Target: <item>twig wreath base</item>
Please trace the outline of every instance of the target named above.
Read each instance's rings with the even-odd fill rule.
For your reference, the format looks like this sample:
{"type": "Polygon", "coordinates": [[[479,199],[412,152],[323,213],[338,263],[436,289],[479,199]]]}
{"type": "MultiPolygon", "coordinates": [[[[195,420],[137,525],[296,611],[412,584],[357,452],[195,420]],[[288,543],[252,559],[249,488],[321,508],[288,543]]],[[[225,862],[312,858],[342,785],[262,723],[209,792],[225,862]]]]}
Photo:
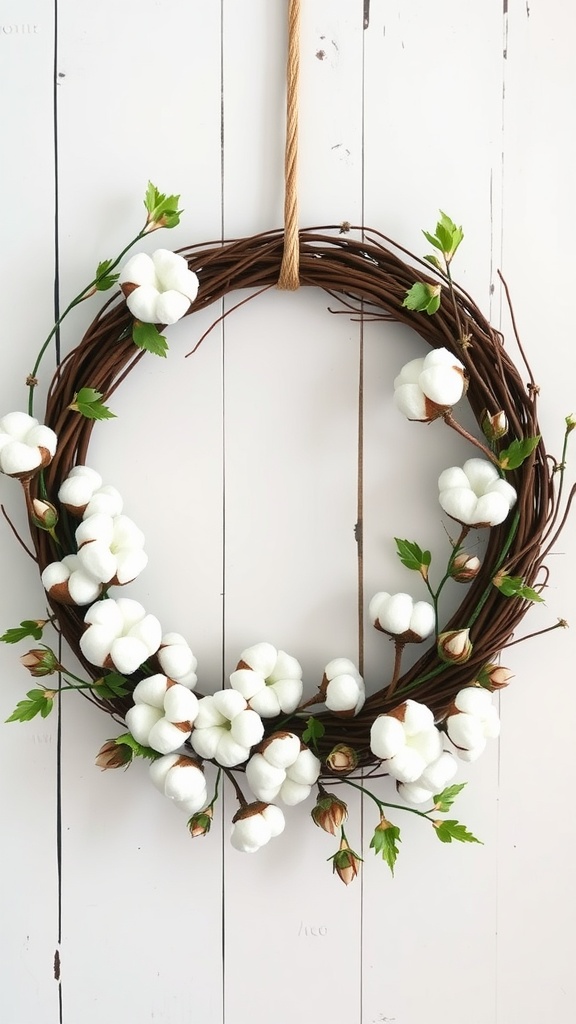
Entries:
{"type": "MultiPolygon", "coordinates": [[[[361,772],[386,774],[386,761],[375,754],[370,732],[378,716],[393,714],[406,700],[427,706],[439,723],[462,690],[477,684],[487,666],[493,669],[533,601],[547,581],[544,560],[564,525],[574,492],[570,494],[563,514],[560,509],[564,464],[546,455],[537,420],[538,389],[526,363],[527,385],[504,347],[503,336],[490,325],[470,296],[453,283],[446,251],[444,266],[432,257],[436,270],[374,229],[335,225],[300,231],[299,285],[321,289],[351,318],[400,322],[415,330],[431,349],[452,354],[466,380],[468,400],[478,424],[482,441],[466,433],[455,421],[448,406],[435,413],[487,454],[516,491],[514,507],[505,519],[491,526],[484,559],[471,573],[461,605],[442,629],[442,636],[466,635],[466,648],[444,656],[437,639],[403,675],[399,670],[403,640],[396,639],[394,677],[382,688],[370,694],[357,712],[345,716],[325,710],[316,714],[312,745],[319,762],[319,801],[312,814],[316,823],[335,835],[345,816],[345,805],[323,787],[339,776],[375,800],[382,816],[372,844],[393,869],[398,831],[384,818],[384,805],[361,785],[361,772]],[[517,465],[505,465],[502,434],[486,432],[486,418],[500,417],[506,423],[507,443],[534,440],[517,465]],[[406,298],[415,286],[424,290],[429,307],[409,308],[406,298]],[[498,585],[500,579],[519,579],[523,585],[514,591],[498,585]],[[345,750],[343,761],[334,756],[334,751],[345,750]],[[446,298],[441,304],[437,296],[443,287],[446,298]],[[554,478],[560,469],[560,487],[554,478]]],[[[64,554],[76,552],[75,521],[58,502],[59,487],[75,467],[86,465],[94,419],[78,414],[77,395],[87,387],[107,401],[145,354],[133,342],[134,318],[125,300],[128,289],[111,299],[97,315],[78,346],[60,364],[50,385],[44,423],[56,433],[59,447],[42,472],[23,481],[29,513],[37,498],[59,508],[58,542],[53,530],[31,518],[33,541],[40,573],[64,554]]],[[[201,285],[185,316],[209,306],[239,290],[250,290],[250,299],[277,285],[284,253],[284,232],[272,231],[233,241],[197,244],[179,250],[201,285]]],[[[83,607],[51,601],[53,621],[95,685],[102,683],[102,670],[85,658],[79,642],[86,630],[83,607]]],[[[146,664],[125,679],[126,687],[106,694],[100,685],[87,689],[91,700],[119,722],[133,706],[132,691],[151,674],[146,664]]],[[[282,730],[310,740],[304,708],[319,702],[313,699],[299,705],[293,713],[264,718],[261,750],[282,730]]],[[[239,831],[245,818],[254,817],[264,820],[267,838],[281,830],[267,802],[247,804],[232,772],[246,770],[246,763],[236,763],[232,771],[223,769],[236,789],[241,807],[235,819],[239,831]]],[[[359,858],[350,850],[343,829],[340,849],[334,858],[334,868],[346,884],[357,874],[359,858]]],[[[188,823],[193,836],[209,829],[213,803],[188,823]]],[[[455,827],[438,838],[474,840],[457,822],[444,822],[455,827]]],[[[453,794],[434,808],[446,812],[459,787],[455,786],[453,794]]],[[[455,551],[470,528],[464,525],[455,551]]],[[[425,561],[418,567],[426,582],[425,561]]],[[[575,425],[568,417],[567,432],[575,425]]]]}

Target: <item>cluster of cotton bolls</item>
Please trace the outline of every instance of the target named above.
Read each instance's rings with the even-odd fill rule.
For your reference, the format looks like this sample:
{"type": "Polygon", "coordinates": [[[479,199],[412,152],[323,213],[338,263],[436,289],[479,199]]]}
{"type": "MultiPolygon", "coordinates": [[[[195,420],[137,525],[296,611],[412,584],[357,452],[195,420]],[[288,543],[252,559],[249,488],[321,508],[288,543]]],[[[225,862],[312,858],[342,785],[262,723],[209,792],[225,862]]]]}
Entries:
{"type": "Polygon", "coordinates": [[[72,515],[82,519],[75,532],[77,553],[67,555],[61,560],[50,563],[42,572],[42,583],[52,599],[63,604],[88,605],[97,600],[103,590],[111,586],[122,586],[134,580],[146,566],[148,559],[144,549],[144,535],[129,517],[122,514],[123,501],[118,491],[110,486],[103,486],[102,479],[98,473],[86,466],[75,466],[58,491],[59,502],[72,515]]]}
{"type": "Polygon", "coordinates": [[[454,754],[466,761],[475,760],[485,748],[487,738],[498,737],[500,725],[497,710],[488,691],[482,687],[470,686],[459,691],[445,718],[442,729],[435,725],[433,713],[426,705],[409,699],[390,712],[377,717],[371,727],[370,744],[372,752],[379,758],[388,774],[397,781],[398,792],[408,803],[419,804],[428,801],[455,777],[457,765],[454,754]]]}

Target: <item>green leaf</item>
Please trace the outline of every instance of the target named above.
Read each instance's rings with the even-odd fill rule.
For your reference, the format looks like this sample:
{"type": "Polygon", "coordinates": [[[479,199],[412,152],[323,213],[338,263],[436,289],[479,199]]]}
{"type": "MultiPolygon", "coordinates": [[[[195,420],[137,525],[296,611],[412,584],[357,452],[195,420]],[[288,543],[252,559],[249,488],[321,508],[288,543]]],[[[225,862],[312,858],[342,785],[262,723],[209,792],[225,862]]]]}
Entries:
{"type": "MultiPolygon", "coordinates": [[[[434,247],[442,252],[445,258],[446,264],[451,261],[460,244],[463,239],[464,235],[462,227],[458,227],[447,214],[440,211],[440,218],[436,224],[435,234],[423,230],[423,233],[426,238],[434,247]]],[[[426,257],[430,262],[434,262],[435,258],[426,257]]]]}
{"type": "Polygon", "coordinates": [[[38,623],[45,620],[25,620],[21,622],[19,627],[10,628],[0,637],[0,641],[11,644],[16,643],[26,638],[31,637],[36,640],[41,639],[43,634],[43,627],[38,623]]]}
{"type": "Polygon", "coordinates": [[[53,708],[54,698],[46,695],[48,691],[36,689],[27,692],[27,700],[20,701],[12,714],[4,721],[8,722],[19,721],[23,722],[29,721],[39,714],[45,719],[53,708]]]}
{"type": "Polygon", "coordinates": [[[148,212],[147,223],[155,228],[160,227],[172,228],[179,224],[180,216],[183,211],[178,209],[178,204],[180,199],[180,195],[172,195],[168,196],[159,192],[159,190],[149,181],[145,196],[144,203],[145,207],[148,212]]]}
{"type": "Polygon", "coordinates": [[[403,302],[403,306],[411,310],[422,312],[426,312],[430,315],[436,312],[440,306],[441,298],[441,285],[432,285],[422,282],[417,282],[407,291],[403,302]]]}
{"type": "Polygon", "coordinates": [[[443,270],[441,263],[437,257],[432,254],[427,255],[423,258],[437,269],[441,271],[443,270]]]}
{"type": "Polygon", "coordinates": [[[165,357],[168,350],[168,345],[166,340],[159,332],[154,324],[143,323],[139,321],[134,321],[132,336],[134,342],[138,347],[158,356],[165,357]]]}
{"type": "Polygon", "coordinates": [[[524,584],[523,577],[515,577],[499,574],[494,578],[493,583],[505,597],[517,597],[537,603],[544,603],[544,599],[532,588],[524,584]]]}
{"type": "Polygon", "coordinates": [[[465,787],[467,783],[453,785],[446,788],[440,793],[433,796],[434,805],[435,809],[442,813],[446,813],[450,808],[458,795],[465,787]]]}
{"type": "Polygon", "coordinates": [[[436,834],[439,840],[444,843],[451,843],[453,840],[466,843],[482,843],[468,831],[466,826],[455,820],[446,820],[439,822],[435,822],[434,826],[436,834]]]}
{"type": "Polygon", "coordinates": [[[506,471],[510,471],[518,468],[529,456],[536,448],[540,440],[540,435],[535,435],[537,436],[520,439],[513,441],[507,449],[501,451],[498,456],[500,468],[506,471]]]}
{"type": "Polygon", "coordinates": [[[397,553],[403,565],[411,570],[420,572],[422,576],[426,579],[428,575],[427,570],[431,563],[431,552],[422,550],[417,543],[394,537],[397,548],[397,553]]]}
{"type": "Polygon", "coordinates": [[[124,696],[131,692],[130,689],[126,687],[127,679],[119,673],[110,673],[95,682],[92,687],[95,693],[100,697],[107,698],[124,696]]]}
{"type": "Polygon", "coordinates": [[[97,291],[105,291],[111,289],[118,280],[120,274],[109,274],[108,271],[113,264],[113,260],[106,260],[99,263],[97,269],[95,277],[95,287],[97,291]]]}
{"type": "Polygon", "coordinates": [[[115,418],[115,414],[101,402],[102,397],[102,393],[90,387],[85,387],[75,394],[74,401],[68,408],[71,410],[79,413],[87,419],[100,420],[115,418]]]}
{"type": "Polygon", "coordinates": [[[397,843],[401,841],[399,828],[387,822],[383,828],[383,822],[376,828],[370,844],[370,848],[374,849],[376,855],[380,854],[390,868],[392,875],[394,875],[394,868],[399,851],[397,843]]]}
{"type": "Polygon", "coordinates": [[[114,742],[118,745],[125,745],[131,749],[134,757],[140,757],[151,760],[155,760],[163,756],[158,752],[151,748],[138,743],[134,738],[131,733],[128,732],[116,738],[114,742]]]}
{"type": "Polygon", "coordinates": [[[323,737],[325,733],[325,728],[322,722],[311,715],[307,720],[307,724],[302,736],[302,741],[306,744],[311,743],[315,746],[317,741],[323,737]]]}

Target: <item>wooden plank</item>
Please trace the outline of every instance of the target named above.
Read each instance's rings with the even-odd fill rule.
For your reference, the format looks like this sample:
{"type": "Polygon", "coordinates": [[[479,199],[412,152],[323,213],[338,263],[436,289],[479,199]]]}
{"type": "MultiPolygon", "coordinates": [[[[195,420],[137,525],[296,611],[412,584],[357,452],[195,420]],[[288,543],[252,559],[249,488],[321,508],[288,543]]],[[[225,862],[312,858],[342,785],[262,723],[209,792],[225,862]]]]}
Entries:
{"type": "MultiPolygon", "coordinates": [[[[3,313],[2,350],[3,371],[0,377],[0,414],[26,407],[27,393],[24,384],[52,316],[52,282],[54,271],[54,161],[52,115],[53,30],[50,11],[38,0],[31,0],[24,13],[18,3],[4,3],[0,28],[0,87],[2,111],[3,158],[0,167],[0,188],[4,198],[3,235],[0,253],[3,313]]],[[[56,808],[54,778],[57,740],[55,715],[53,720],[3,726],[0,747],[0,805],[4,822],[0,898],[3,937],[0,976],[2,988],[2,1015],[7,1022],[43,1019],[49,1024],[58,1021],[58,987],[54,979],[54,956],[58,940],[58,906],[56,849],[56,808]]],[[[44,603],[35,567],[12,536],[4,518],[0,524],[0,560],[3,584],[0,594],[0,634],[24,619],[44,616],[44,603]]],[[[0,704],[0,721],[4,722],[34,683],[19,663],[19,656],[35,645],[33,641],[14,646],[0,645],[0,668],[3,683],[0,704]]],[[[0,500],[21,535],[29,534],[20,486],[3,475],[0,479],[0,500]]]]}
{"type": "MultiPolygon", "coordinates": [[[[356,508],[357,452],[358,326],[325,311],[333,302],[320,293],[268,293],[230,316],[225,327],[226,549],[226,667],[230,672],[244,647],[264,639],[296,656],[303,663],[306,691],[312,695],[327,661],[338,654],[357,657],[356,508]]],[[[338,847],[310,823],[311,799],[296,809],[287,808],[287,832],[253,857],[231,851],[225,855],[225,894],[226,1020],[233,1024],[245,1020],[285,1024],[295,1019],[356,1019],[360,994],[360,887],[345,890],[325,861],[338,847]],[[347,980],[341,987],[321,982],[336,973],[347,980]]],[[[258,1],[247,5],[226,4],[224,24],[225,233],[230,236],[278,225],[282,215],[283,106],[285,6],[258,1]],[[235,43],[248,32],[257,62],[248,62],[235,43]]],[[[301,37],[301,224],[358,220],[361,215],[361,126],[362,37],[361,4],[338,1],[303,5],[301,37]]],[[[359,839],[358,801],[351,799],[350,841],[359,839]]],[[[229,818],[236,810],[232,797],[225,802],[229,818]]]]}
{"type": "MultiPolygon", "coordinates": [[[[77,702],[66,707],[63,753],[64,829],[64,951],[67,1020],[152,1019],[175,1024],[195,1018],[211,1024],[221,1020],[221,844],[217,822],[207,842],[190,844],[185,818],[154,792],[143,764],[136,764],[128,776],[97,773],[92,762],[102,742],[119,731],[112,721],[77,702]]],[[[113,255],[143,223],[142,197],[149,178],[165,192],[180,192],[185,213],[179,228],[151,236],[143,248],[175,247],[218,235],[220,219],[220,11],[218,5],[178,2],[144,9],[135,3],[118,7],[108,2],[91,11],[70,3],[60,3],[60,60],[65,77],[60,95],[60,148],[61,284],[67,296],[82,287],[99,259],[113,255]]],[[[165,630],[183,632],[199,657],[201,677],[207,688],[221,677],[221,343],[217,330],[192,360],[183,359],[219,312],[208,311],[168,332],[170,351],[166,362],[149,356],[110,402],[119,418],[96,429],[89,459],[124,495],[126,511],[146,533],[150,568],[124,592],[158,615],[165,630]]],[[[66,347],[72,345],[88,318],[84,309],[63,334],[66,347]]]]}
{"type": "MultiPolygon", "coordinates": [[[[365,39],[365,221],[422,256],[429,250],[420,230],[434,228],[439,207],[464,226],[465,238],[452,272],[489,312],[493,267],[498,252],[497,215],[500,169],[501,101],[500,91],[501,25],[496,5],[444,3],[441,10],[425,3],[372,3],[365,39]]],[[[389,817],[403,832],[395,879],[367,847],[379,816],[370,801],[365,808],[365,898],[363,906],[363,1020],[459,1024],[463,1020],[483,1024],[494,1020],[496,969],[493,937],[496,925],[497,787],[497,744],[480,763],[460,769],[457,780],[471,782],[455,807],[455,815],[486,843],[485,847],[441,847],[425,822],[394,808],[389,817]],[[437,979],[450,978],[446,986],[437,979]]],[[[439,576],[449,554],[440,508],[433,509],[440,471],[469,457],[471,448],[438,423],[426,428],[405,420],[392,405],[393,379],[407,360],[426,353],[419,339],[405,329],[386,324],[368,324],[365,330],[366,362],[365,538],[366,602],[378,591],[408,591],[421,600],[428,596],[397,559],[393,536],[415,540],[433,552],[433,578],[439,576]]],[[[383,686],[393,667],[385,638],[366,627],[366,675],[371,691],[383,686]]],[[[442,618],[459,605],[463,594],[455,584],[445,592],[442,618]]],[[[383,780],[375,791],[382,800],[401,804],[391,780],[383,780]]],[[[474,552],[483,550],[483,540],[471,537],[474,552]]],[[[458,418],[471,427],[473,423],[457,406],[458,418]]],[[[406,652],[414,661],[418,652],[406,652]]]]}
{"type": "MultiPolygon", "coordinates": [[[[576,653],[575,631],[569,628],[512,647],[505,660],[516,673],[514,684],[502,695],[503,735],[500,769],[499,896],[498,958],[499,962],[498,1022],[536,1024],[540,1019],[571,1020],[576,996],[572,951],[575,904],[571,856],[575,835],[572,800],[573,735],[576,724],[576,701],[572,679],[576,653]]],[[[571,333],[571,293],[561,283],[571,274],[576,213],[571,171],[575,156],[573,132],[566,130],[566,112],[573,109],[576,93],[571,41],[576,27],[575,13],[558,0],[551,3],[510,4],[506,27],[504,130],[504,223],[503,270],[510,288],[520,335],[540,391],[539,420],[550,453],[560,459],[565,416],[573,412],[576,361],[571,333]]],[[[564,617],[573,626],[573,568],[576,555],[574,515],[547,560],[551,573],[545,604],[534,610],[520,634],[546,628],[564,617]]],[[[569,445],[566,478],[567,487],[576,479],[573,444],[569,445]]]]}

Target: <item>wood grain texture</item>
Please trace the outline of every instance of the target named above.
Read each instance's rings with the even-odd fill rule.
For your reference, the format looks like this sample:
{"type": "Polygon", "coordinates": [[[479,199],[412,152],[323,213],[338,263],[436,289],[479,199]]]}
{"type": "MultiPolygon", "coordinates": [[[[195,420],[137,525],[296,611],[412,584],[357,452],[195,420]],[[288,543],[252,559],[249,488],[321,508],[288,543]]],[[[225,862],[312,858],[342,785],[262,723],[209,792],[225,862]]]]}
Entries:
{"type": "MultiPolygon", "coordinates": [[[[573,629],[511,648],[503,659],[517,677],[500,698],[503,732],[484,758],[459,774],[470,781],[457,812],[486,845],[444,848],[413,816],[397,814],[404,840],[394,879],[369,848],[375,808],[351,798],[350,840],[365,859],[362,881],[346,889],[331,875],[332,840],[310,824],[308,804],[288,811],[286,834],[253,858],[237,854],[227,842],[235,799],[228,789],[209,838],[191,843],[183,819],[150,787],[143,764],[124,774],[97,772],[94,754],[117,727],[79,698],[64,705],[60,757],[56,721],[1,727],[0,804],[5,832],[0,877],[2,1024],[87,1024],[144,1021],[166,1024],[331,1024],[339,1020],[365,1024],[571,1024],[574,1003],[571,785],[576,706],[572,684],[576,646],[573,629]],[[55,949],[62,959],[61,991],[52,976],[55,949]]],[[[126,510],[146,532],[150,566],[126,592],[192,641],[206,690],[221,687],[243,647],[265,638],[300,658],[311,694],[328,659],[358,655],[357,437],[360,355],[364,355],[364,600],[380,589],[408,589],[411,582],[393,554],[392,536],[413,536],[436,552],[447,544],[441,518],[431,513],[438,473],[470,454],[461,439],[401,420],[390,402],[391,381],[403,363],[421,352],[419,340],[402,328],[330,314],[334,300],[305,290],[288,294],[272,291],[224,317],[190,358],[184,358],[211,323],[244,296],[236,296],[171,328],[168,360],[144,360],[111,402],[118,418],[95,429],[90,462],[124,493],[126,510]]],[[[464,225],[466,235],[455,273],[515,348],[496,269],[509,280],[523,339],[541,389],[540,420],[550,449],[559,455],[564,416],[573,410],[576,359],[570,334],[572,254],[576,217],[572,184],[575,140],[566,126],[574,106],[576,83],[571,56],[576,16],[561,0],[499,1],[302,0],[300,203],[302,225],[364,223],[425,254],[420,228],[432,226],[439,206],[464,225]]],[[[1,412],[23,405],[23,381],[51,318],[54,271],[63,303],[140,227],[145,181],[181,193],[185,214],[178,230],[147,239],[149,249],[254,233],[281,224],[287,4],[268,0],[173,0],[88,4],[6,1],[0,23],[0,85],[4,148],[0,184],[6,200],[0,252],[4,321],[0,388],[1,412]]],[[[43,611],[43,597],[34,567],[0,521],[0,630],[43,611]]],[[[571,522],[554,557],[546,604],[529,616],[526,632],[571,617],[575,531],[571,522]]],[[[3,719],[29,687],[14,650],[1,648],[3,719]]],[[[368,687],[379,687],[388,656],[386,638],[364,629],[368,687]]],[[[17,489],[1,478],[0,499],[20,527],[25,523],[17,489]]],[[[77,341],[89,315],[81,307],[62,329],[63,352],[77,341]]],[[[382,779],[381,798],[395,800],[394,786],[382,779]]],[[[460,601],[456,584],[447,595],[446,612],[460,601]]]]}

